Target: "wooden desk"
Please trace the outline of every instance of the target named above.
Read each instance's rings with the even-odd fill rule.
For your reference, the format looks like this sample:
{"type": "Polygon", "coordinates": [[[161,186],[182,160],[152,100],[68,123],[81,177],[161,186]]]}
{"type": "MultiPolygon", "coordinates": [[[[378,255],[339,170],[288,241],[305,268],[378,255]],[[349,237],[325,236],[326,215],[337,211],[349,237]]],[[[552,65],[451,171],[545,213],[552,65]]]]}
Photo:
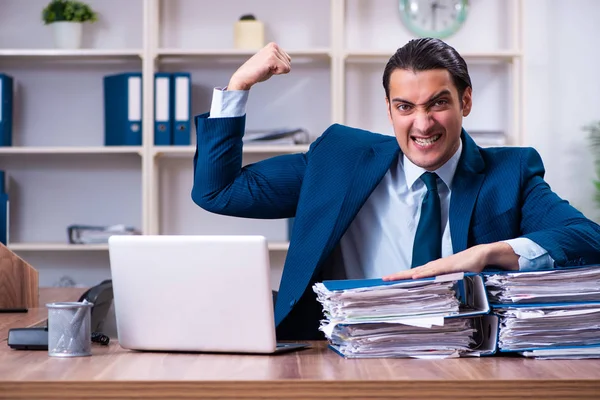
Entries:
{"type": "Polygon", "coordinates": [[[600,360],[547,361],[531,360],[518,357],[498,357],[475,359],[426,360],[394,359],[345,360],[325,347],[325,342],[313,342],[313,349],[275,356],[169,353],[146,353],[124,350],[114,341],[109,347],[93,346],[93,356],[69,359],[52,358],[42,351],[15,351],[0,343],[0,398],[120,398],[131,397],[144,398],[263,399],[373,399],[396,398],[424,399],[473,398],[498,399],[549,398],[554,399],[600,399],[600,360]]]}

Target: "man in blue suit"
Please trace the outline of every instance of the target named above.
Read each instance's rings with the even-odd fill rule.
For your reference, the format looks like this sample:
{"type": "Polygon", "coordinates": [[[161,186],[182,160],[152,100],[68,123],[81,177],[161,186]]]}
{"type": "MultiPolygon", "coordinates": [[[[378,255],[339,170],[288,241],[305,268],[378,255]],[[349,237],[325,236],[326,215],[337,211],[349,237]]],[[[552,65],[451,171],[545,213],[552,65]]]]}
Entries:
{"type": "Polygon", "coordinates": [[[245,127],[245,107],[249,88],[273,76],[291,71],[291,58],[273,42],[260,50],[233,74],[226,89],[215,89],[210,113],[195,117],[198,144],[194,162],[193,200],[204,209],[226,215],[255,218],[296,218],[275,309],[278,339],[315,339],[324,337],[317,331],[322,311],[311,288],[313,283],[325,279],[366,278],[403,279],[423,277],[458,271],[481,272],[487,265],[512,271],[600,263],[600,227],[553,193],[543,178],[545,172],[540,155],[531,148],[479,148],[462,127],[462,119],[470,114],[472,103],[472,86],[465,61],[452,47],[439,40],[426,38],[409,41],[391,57],[385,68],[383,79],[388,116],[396,138],[340,125],[332,125],[311,146],[307,153],[280,156],[242,167],[242,139],[245,127]]]}

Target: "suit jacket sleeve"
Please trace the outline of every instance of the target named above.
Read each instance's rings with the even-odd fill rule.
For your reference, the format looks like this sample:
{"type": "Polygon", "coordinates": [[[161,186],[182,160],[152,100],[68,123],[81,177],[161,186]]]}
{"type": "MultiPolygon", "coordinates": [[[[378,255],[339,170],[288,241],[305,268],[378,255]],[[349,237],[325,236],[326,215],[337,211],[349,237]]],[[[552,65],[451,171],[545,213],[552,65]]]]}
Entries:
{"type": "Polygon", "coordinates": [[[194,158],[194,180],[192,192],[193,201],[207,211],[232,216],[254,218],[288,218],[294,216],[307,163],[308,154],[293,154],[274,157],[242,167],[242,139],[245,127],[245,116],[232,118],[208,118],[208,113],[195,117],[197,136],[197,146],[194,158]]]}
{"type": "Polygon", "coordinates": [[[523,236],[530,239],[545,249],[559,266],[593,264],[600,263],[600,226],[587,218],[567,202],[553,192],[543,178],[545,172],[541,158],[535,150],[527,149],[522,153],[521,162],[522,211],[521,228],[523,236]]]}

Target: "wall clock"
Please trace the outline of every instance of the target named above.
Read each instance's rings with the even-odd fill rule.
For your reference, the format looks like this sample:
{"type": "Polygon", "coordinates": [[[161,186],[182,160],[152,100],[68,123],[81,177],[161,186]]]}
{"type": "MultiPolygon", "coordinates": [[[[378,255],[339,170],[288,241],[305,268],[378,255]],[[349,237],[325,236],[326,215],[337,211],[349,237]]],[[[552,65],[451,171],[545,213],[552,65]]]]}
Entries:
{"type": "Polygon", "coordinates": [[[442,39],[450,36],[456,33],[463,25],[466,19],[468,10],[468,0],[399,0],[399,4],[400,14],[405,25],[411,32],[420,37],[433,37],[442,39]]]}

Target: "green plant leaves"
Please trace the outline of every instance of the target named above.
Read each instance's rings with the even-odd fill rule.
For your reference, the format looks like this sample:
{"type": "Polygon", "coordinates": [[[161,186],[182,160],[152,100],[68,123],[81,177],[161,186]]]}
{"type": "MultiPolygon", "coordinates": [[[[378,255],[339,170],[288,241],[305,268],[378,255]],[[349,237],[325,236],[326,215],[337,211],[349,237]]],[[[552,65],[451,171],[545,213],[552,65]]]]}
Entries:
{"type": "MultiPolygon", "coordinates": [[[[588,132],[589,136],[588,136],[592,149],[593,154],[595,159],[595,164],[597,177],[600,178],[600,121],[597,121],[584,127],[583,129],[588,132]]],[[[596,193],[594,197],[598,207],[600,208],[600,181],[593,181],[596,188],[596,193]]]]}
{"type": "Polygon", "coordinates": [[[97,13],[92,10],[90,6],[80,1],[66,0],[52,0],[43,10],[42,15],[42,19],[46,25],[55,22],[65,21],[74,22],[95,22],[97,19],[97,13]]]}

